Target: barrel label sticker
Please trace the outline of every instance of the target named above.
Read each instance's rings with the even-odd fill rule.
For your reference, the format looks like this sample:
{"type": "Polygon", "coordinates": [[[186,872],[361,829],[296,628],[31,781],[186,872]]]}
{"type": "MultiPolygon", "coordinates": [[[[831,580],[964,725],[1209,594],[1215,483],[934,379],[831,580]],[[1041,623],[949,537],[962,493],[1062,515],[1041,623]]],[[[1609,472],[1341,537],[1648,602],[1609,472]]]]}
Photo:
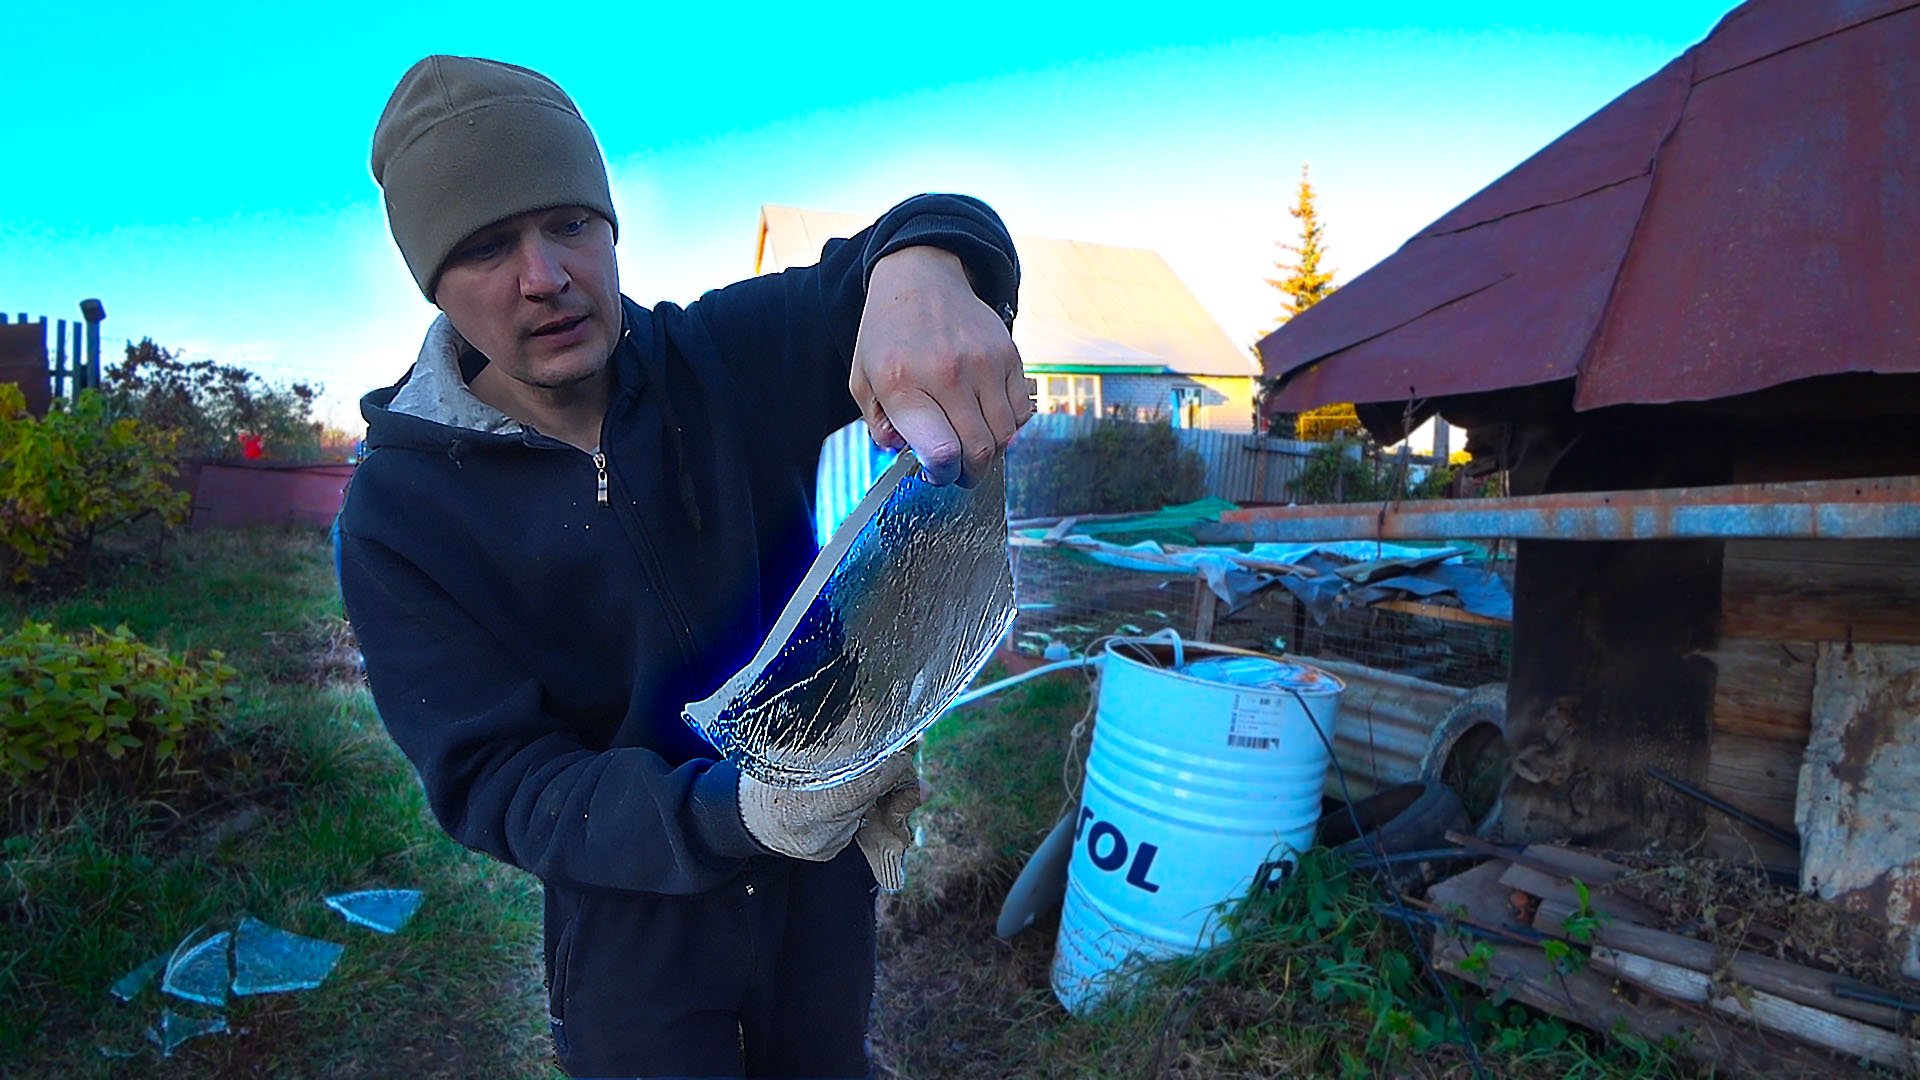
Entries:
{"type": "Polygon", "coordinates": [[[1236,694],[1227,741],[1229,746],[1247,749],[1264,750],[1279,746],[1284,729],[1285,717],[1284,710],[1291,702],[1289,696],[1254,693],[1236,694]]]}

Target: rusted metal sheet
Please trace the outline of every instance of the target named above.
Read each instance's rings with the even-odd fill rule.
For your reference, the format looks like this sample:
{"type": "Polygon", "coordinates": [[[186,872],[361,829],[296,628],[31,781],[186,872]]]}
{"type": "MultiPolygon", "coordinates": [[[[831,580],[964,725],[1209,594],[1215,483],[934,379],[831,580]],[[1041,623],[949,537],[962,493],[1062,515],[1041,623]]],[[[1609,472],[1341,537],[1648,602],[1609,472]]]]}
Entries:
{"type": "Polygon", "coordinates": [[[340,464],[275,467],[206,464],[198,474],[190,524],[193,529],[299,524],[329,527],[339,511],[355,466],[340,464]]]}
{"type": "Polygon", "coordinates": [[[1792,46],[1817,40],[1912,7],[1912,0],[1832,0],[1810,3],[1798,0],[1783,3],[1745,4],[1727,15],[1699,48],[1700,78],[1707,78],[1759,61],[1792,46]]]}
{"type": "Polygon", "coordinates": [[[1572,540],[1760,539],[1920,539],[1920,476],[1871,479],[1754,484],[1712,487],[1554,494],[1506,498],[1254,508],[1224,513],[1218,524],[1195,529],[1196,538],[1206,543],[1373,539],[1390,540],[1443,540],[1473,538],[1572,540]]]}
{"type": "Polygon", "coordinates": [[[1920,647],[1822,642],[1817,659],[1811,734],[1800,773],[1795,817],[1802,840],[1802,887],[1887,920],[1907,976],[1920,979],[1920,852],[1914,841],[1920,833],[1920,647]]]}
{"type": "Polygon", "coordinates": [[[1442,763],[1434,759],[1462,733],[1444,731],[1441,722],[1469,691],[1352,663],[1309,657],[1297,658],[1335,674],[1346,684],[1333,743],[1339,770],[1329,770],[1324,794],[1343,799],[1338,772],[1343,772],[1351,795],[1356,799],[1393,786],[1425,778],[1442,763]]]}
{"type": "Polygon", "coordinates": [[[1913,238],[1920,235],[1920,205],[1910,186],[1920,174],[1920,8],[1911,8],[1696,82],[1680,125],[1661,153],[1647,210],[1577,386],[1575,408],[1730,397],[1799,379],[1843,372],[1920,372],[1920,260],[1914,257],[1913,238]]]}
{"type": "Polygon", "coordinates": [[[50,407],[51,398],[46,351],[46,322],[29,323],[24,321],[16,324],[0,324],[0,383],[15,383],[21,388],[29,413],[38,416],[45,415],[50,407]]]}
{"type": "Polygon", "coordinates": [[[1576,408],[1725,397],[1800,379],[1846,372],[1920,372],[1920,261],[1911,259],[1906,239],[1920,234],[1920,202],[1908,197],[1920,167],[1920,0],[1861,0],[1810,5],[1802,0],[1752,0],[1728,16],[1707,39],[1420,233],[1393,255],[1259,343],[1266,374],[1283,380],[1264,408],[1296,412],[1331,401],[1395,403],[1577,378],[1576,408]]]}

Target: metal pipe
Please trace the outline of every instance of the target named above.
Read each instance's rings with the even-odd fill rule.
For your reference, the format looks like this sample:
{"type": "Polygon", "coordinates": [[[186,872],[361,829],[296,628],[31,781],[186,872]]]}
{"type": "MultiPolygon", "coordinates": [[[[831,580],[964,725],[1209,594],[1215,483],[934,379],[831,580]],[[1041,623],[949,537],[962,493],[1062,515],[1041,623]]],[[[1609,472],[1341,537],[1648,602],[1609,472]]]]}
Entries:
{"type": "Polygon", "coordinates": [[[1222,513],[1220,522],[1195,528],[1196,538],[1205,543],[1284,542],[1367,539],[1394,540],[1434,540],[1499,537],[1559,540],[1640,540],[1742,538],[1801,539],[1920,539],[1920,476],[1901,477],[1752,484],[1713,487],[1573,493],[1501,498],[1256,508],[1222,513]]]}
{"type": "Polygon", "coordinates": [[[1023,673],[965,692],[955,699],[947,708],[949,712],[1018,684],[1053,672],[1089,666],[1098,666],[1101,658],[1093,656],[1083,656],[1077,658],[1040,666],[1023,673]]]}
{"type": "Polygon", "coordinates": [[[1746,812],[1721,799],[1682,781],[1653,766],[1647,766],[1646,773],[1651,777],[1745,825],[1756,830],[1787,847],[1798,850],[1801,840],[1796,833],[1746,812]]]}

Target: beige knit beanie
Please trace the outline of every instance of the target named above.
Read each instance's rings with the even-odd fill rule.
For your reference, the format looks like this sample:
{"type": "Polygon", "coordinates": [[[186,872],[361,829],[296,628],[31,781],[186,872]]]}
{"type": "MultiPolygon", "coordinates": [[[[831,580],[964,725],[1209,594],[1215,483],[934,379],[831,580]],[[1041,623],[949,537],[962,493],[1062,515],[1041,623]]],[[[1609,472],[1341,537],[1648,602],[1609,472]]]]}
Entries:
{"type": "Polygon", "coordinates": [[[580,204],[601,214],[617,229],[605,167],[593,135],[571,100],[555,83],[531,70],[490,60],[436,55],[420,60],[400,79],[375,129],[371,166],[383,192],[392,235],[422,292],[431,302],[440,268],[454,247],[478,229],[523,212],[580,204]]]}

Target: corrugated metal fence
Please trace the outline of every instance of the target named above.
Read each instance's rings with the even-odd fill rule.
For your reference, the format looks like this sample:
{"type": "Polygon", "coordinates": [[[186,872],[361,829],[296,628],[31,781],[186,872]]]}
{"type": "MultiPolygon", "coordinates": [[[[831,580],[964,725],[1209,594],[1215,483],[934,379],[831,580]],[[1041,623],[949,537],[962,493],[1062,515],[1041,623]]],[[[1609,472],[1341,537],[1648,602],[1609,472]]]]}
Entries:
{"type": "MultiPolygon", "coordinates": [[[[1242,505],[1290,502],[1289,484],[1298,475],[1316,444],[1250,434],[1178,428],[1173,432],[1181,445],[1199,455],[1205,468],[1206,495],[1242,505]]],[[[824,545],[835,527],[848,515],[892,461],[893,454],[875,449],[863,421],[856,421],[830,436],[823,446],[817,476],[816,535],[824,545]]],[[[1100,421],[1097,417],[1054,414],[1034,417],[1018,436],[1020,441],[1065,441],[1089,434],[1100,421]]]]}

